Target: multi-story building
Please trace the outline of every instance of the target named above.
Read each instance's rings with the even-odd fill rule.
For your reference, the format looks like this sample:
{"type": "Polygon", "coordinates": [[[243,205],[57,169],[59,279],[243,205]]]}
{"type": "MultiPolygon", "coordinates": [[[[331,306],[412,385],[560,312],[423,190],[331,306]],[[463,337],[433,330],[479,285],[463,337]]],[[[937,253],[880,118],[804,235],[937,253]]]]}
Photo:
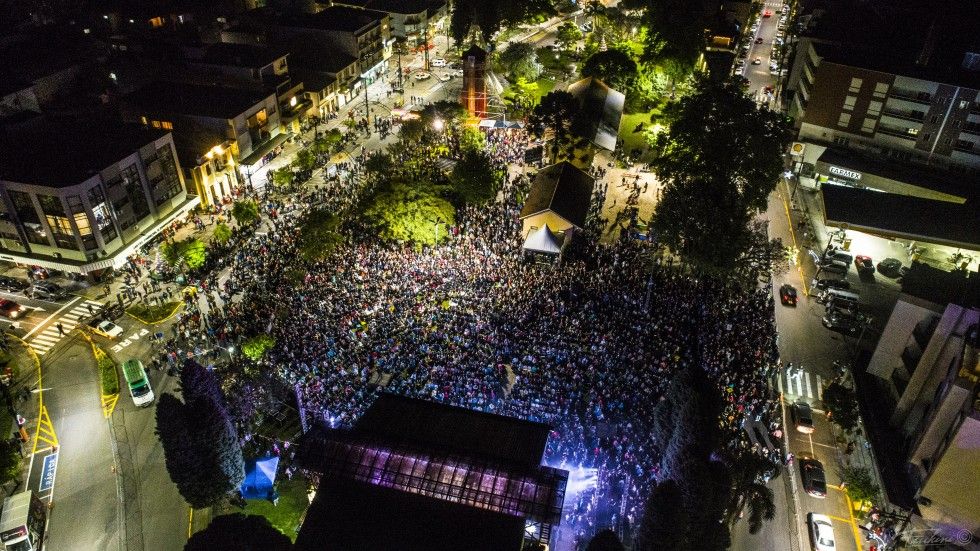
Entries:
{"type": "Polygon", "coordinates": [[[950,304],[944,308],[903,295],[893,311],[869,365],[868,371],[884,380],[896,400],[890,423],[900,433],[904,447],[890,452],[902,454],[915,495],[918,517],[929,528],[947,536],[957,530],[968,532],[980,540],[980,511],[976,506],[976,496],[980,494],[980,458],[976,453],[976,442],[980,435],[980,361],[978,357],[980,310],[950,304]]]}
{"type": "Polygon", "coordinates": [[[48,120],[38,117],[0,135],[0,148],[5,154],[0,169],[0,260],[35,265],[75,273],[89,274],[124,265],[127,257],[158,235],[161,229],[200,203],[198,197],[188,196],[170,132],[103,121],[72,122],[48,120]]]}
{"type": "Polygon", "coordinates": [[[337,52],[358,59],[358,68],[361,77],[370,81],[376,78],[387,69],[387,61],[391,54],[392,41],[390,23],[390,17],[385,13],[342,6],[331,6],[315,14],[291,15],[273,19],[268,24],[271,43],[287,43],[296,37],[302,35],[310,35],[333,47],[337,52]]]}
{"type": "Polygon", "coordinates": [[[307,36],[296,37],[290,44],[291,58],[291,73],[299,80],[303,82],[305,93],[314,113],[322,117],[357,99],[357,85],[360,80],[357,58],[337,51],[333,48],[307,36]]]}
{"type": "Polygon", "coordinates": [[[423,41],[424,37],[436,31],[436,25],[441,24],[447,12],[447,3],[443,0],[341,0],[332,3],[336,5],[372,10],[385,13],[390,17],[391,33],[392,37],[404,41],[413,47],[423,41]]]}
{"type": "Polygon", "coordinates": [[[276,95],[279,107],[280,123],[284,131],[291,131],[296,133],[300,131],[300,119],[306,115],[310,105],[305,99],[303,81],[291,78],[288,60],[289,52],[284,48],[251,44],[225,43],[209,44],[198,51],[188,50],[187,64],[196,70],[198,82],[204,81],[216,85],[229,86],[257,91],[273,91],[276,95]]]}
{"type": "Polygon", "coordinates": [[[799,79],[789,112],[797,117],[800,140],[814,143],[835,144],[853,149],[874,151],[877,155],[891,157],[898,161],[937,166],[944,169],[957,168],[974,173],[980,168],[980,72],[965,69],[940,73],[910,65],[890,64],[862,53],[853,55],[804,40],[797,55],[799,79]]]}

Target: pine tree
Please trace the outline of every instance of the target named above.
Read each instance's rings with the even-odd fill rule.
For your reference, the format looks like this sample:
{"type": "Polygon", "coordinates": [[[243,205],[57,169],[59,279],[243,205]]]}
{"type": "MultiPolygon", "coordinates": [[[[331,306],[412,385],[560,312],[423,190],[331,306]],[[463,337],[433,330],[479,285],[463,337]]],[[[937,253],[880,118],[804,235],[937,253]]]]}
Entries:
{"type": "Polygon", "coordinates": [[[637,550],[642,551],[668,549],[682,551],[689,549],[684,542],[687,519],[683,512],[683,497],[677,483],[671,479],[666,479],[653,487],[645,505],[644,514],[640,527],[637,544],[637,550]]]}
{"type": "Polygon", "coordinates": [[[201,450],[194,445],[185,413],[184,404],[172,394],[165,393],[159,398],[156,409],[156,433],[163,447],[166,469],[182,497],[195,508],[205,507],[210,504],[210,493],[204,489],[206,482],[204,477],[206,460],[201,454],[201,450]]]}

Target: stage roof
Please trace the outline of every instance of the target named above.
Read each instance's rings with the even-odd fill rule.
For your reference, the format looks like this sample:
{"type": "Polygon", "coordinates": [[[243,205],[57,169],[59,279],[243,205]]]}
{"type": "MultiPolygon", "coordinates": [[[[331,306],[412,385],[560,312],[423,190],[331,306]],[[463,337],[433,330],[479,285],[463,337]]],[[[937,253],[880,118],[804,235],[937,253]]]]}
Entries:
{"type": "Polygon", "coordinates": [[[421,551],[464,550],[471,551],[518,551],[522,545],[524,522],[521,518],[470,507],[463,507],[450,502],[363,483],[331,479],[321,483],[317,496],[308,511],[295,545],[296,551],[376,551],[380,550],[421,551]]]}

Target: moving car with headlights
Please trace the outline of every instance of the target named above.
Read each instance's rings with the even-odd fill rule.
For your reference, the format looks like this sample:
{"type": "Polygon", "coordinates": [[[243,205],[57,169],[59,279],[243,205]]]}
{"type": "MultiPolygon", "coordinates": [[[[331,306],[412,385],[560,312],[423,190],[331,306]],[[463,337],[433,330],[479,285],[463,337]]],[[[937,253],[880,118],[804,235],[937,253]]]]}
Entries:
{"type": "Polygon", "coordinates": [[[17,319],[23,314],[25,310],[23,306],[12,300],[0,299],[0,315],[10,319],[17,319]]]}
{"type": "Polygon", "coordinates": [[[808,403],[801,401],[793,404],[791,411],[795,427],[797,431],[806,434],[810,434],[814,432],[814,427],[812,414],[812,410],[808,403]]]}

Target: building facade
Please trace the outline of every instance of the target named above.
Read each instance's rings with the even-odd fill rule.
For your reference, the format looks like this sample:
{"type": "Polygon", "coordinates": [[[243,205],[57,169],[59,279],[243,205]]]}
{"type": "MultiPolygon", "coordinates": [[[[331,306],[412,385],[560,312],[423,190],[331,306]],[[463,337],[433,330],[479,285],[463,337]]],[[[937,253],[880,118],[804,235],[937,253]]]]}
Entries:
{"type": "Polygon", "coordinates": [[[98,134],[83,128],[74,129],[87,142],[73,146],[72,151],[45,147],[55,143],[68,127],[62,124],[34,132],[18,134],[21,145],[6,143],[4,152],[17,156],[18,162],[5,164],[0,181],[0,259],[16,263],[36,265],[69,272],[87,274],[121,266],[129,256],[156,236],[161,229],[198,204],[197,197],[188,196],[171,134],[124,127],[114,128],[100,127],[98,134]]]}

